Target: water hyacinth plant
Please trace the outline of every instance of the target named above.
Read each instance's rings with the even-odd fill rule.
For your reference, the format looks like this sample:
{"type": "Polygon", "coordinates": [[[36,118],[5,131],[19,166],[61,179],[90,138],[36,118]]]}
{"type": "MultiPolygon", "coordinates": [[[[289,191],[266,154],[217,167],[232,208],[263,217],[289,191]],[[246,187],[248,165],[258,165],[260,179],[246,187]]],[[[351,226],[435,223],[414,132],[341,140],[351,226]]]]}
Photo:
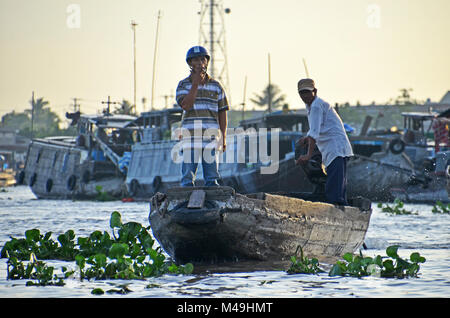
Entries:
{"type": "Polygon", "coordinates": [[[397,278],[416,277],[420,268],[420,263],[424,263],[426,259],[416,252],[411,254],[409,260],[401,258],[397,253],[399,245],[389,246],[386,250],[387,257],[378,255],[374,258],[355,255],[347,253],[343,256],[344,260],[342,261],[338,261],[331,269],[328,276],[351,276],[355,277],[370,276],[397,278]]]}
{"type": "Polygon", "coordinates": [[[392,206],[391,206],[387,204],[383,205],[381,202],[377,205],[379,209],[380,207],[382,212],[398,215],[419,215],[417,214],[419,213],[408,210],[407,211],[404,207],[404,202],[397,198],[394,201],[392,206]]]}
{"type": "MultiPolygon", "coordinates": [[[[399,245],[388,246],[386,250],[387,256],[365,257],[360,253],[360,255],[355,255],[351,253],[347,253],[343,256],[343,260],[338,261],[333,265],[328,274],[330,276],[344,276],[359,277],[370,276],[390,278],[398,278],[417,277],[420,267],[419,263],[423,263],[427,260],[416,252],[411,254],[409,260],[401,258],[397,253],[399,245]]],[[[323,272],[317,259],[309,259],[303,256],[303,252],[300,247],[301,253],[300,260],[297,255],[291,257],[291,265],[287,272],[289,274],[317,274],[323,272]]]]}
{"type": "Polygon", "coordinates": [[[191,263],[179,266],[166,259],[160,247],[153,248],[154,241],[147,228],[136,222],[122,223],[120,212],[114,211],[111,215],[110,222],[113,238],[106,232],[95,231],[87,237],[79,237],[76,241],[74,231],[70,230],[58,236],[55,242],[51,237],[51,232],[42,235],[38,229],[29,230],[25,232],[25,238],[18,239],[13,237],[6,243],[1,252],[1,258],[8,258],[8,266],[7,271],[8,279],[37,279],[39,285],[63,285],[63,280],[74,273],[63,268],[64,278],[53,275],[54,268],[46,266],[42,260],[54,259],[68,261],[75,261],[80,271],[80,279],[141,279],[169,274],[190,274],[194,270],[191,263]],[[31,260],[25,265],[22,261],[31,260]]]}
{"type": "Polygon", "coordinates": [[[440,201],[437,201],[435,205],[433,206],[432,211],[434,213],[446,214],[450,214],[450,203],[449,203],[446,205],[440,201]]]}
{"type": "Polygon", "coordinates": [[[319,273],[324,272],[319,266],[319,262],[316,258],[310,259],[308,257],[304,256],[303,251],[301,246],[298,246],[295,255],[291,257],[291,265],[287,272],[289,274],[315,274],[319,273]],[[300,248],[300,258],[298,258],[298,251],[300,248]]]}

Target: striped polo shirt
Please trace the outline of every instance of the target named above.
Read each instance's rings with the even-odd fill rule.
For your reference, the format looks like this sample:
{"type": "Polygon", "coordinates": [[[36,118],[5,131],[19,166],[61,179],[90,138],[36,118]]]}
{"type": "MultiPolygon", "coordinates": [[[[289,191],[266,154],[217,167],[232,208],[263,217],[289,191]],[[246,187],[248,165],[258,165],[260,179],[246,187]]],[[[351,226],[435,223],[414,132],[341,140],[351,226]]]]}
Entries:
{"type": "MultiPolygon", "coordinates": [[[[218,116],[219,112],[229,110],[227,98],[224,90],[221,84],[217,81],[208,76],[205,84],[201,84],[198,86],[197,95],[193,107],[189,110],[183,112],[181,127],[188,130],[191,137],[197,136],[204,133],[207,128],[209,132],[216,131],[218,138],[219,134],[219,121],[218,116]]],[[[176,99],[177,103],[180,107],[184,97],[188,94],[192,86],[192,82],[189,76],[179,82],[176,92],[176,99]]],[[[212,138],[203,139],[202,145],[205,146],[205,143],[210,142],[212,138]]]]}

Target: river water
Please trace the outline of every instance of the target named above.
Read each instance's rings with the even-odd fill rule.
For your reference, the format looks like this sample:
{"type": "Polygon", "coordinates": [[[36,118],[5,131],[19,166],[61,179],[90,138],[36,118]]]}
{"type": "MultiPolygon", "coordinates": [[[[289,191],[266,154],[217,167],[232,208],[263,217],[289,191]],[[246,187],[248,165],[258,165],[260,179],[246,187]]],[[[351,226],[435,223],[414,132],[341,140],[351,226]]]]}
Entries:
{"type": "MultiPolygon", "coordinates": [[[[0,259],[0,298],[35,297],[67,298],[116,297],[182,297],[263,298],[267,297],[292,298],[316,297],[321,298],[339,297],[343,298],[352,297],[377,298],[386,297],[450,297],[450,215],[431,213],[432,205],[406,204],[405,209],[417,211],[419,215],[392,215],[381,212],[374,202],[371,221],[365,241],[367,249],[362,251],[365,256],[386,255],[385,249],[390,245],[401,245],[398,252],[401,257],[406,258],[413,252],[418,252],[427,259],[421,266],[418,278],[394,279],[371,277],[358,278],[346,277],[329,277],[327,272],[316,275],[299,274],[295,275],[288,275],[285,270],[259,271],[250,266],[242,268],[238,271],[218,272],[213,268],[200,274],[184,275],[165,275],[161,277],[142,280],[123,280],[81,281],[76,278],[68,278],[64,287],[50,286],[43,287],[25,286],[26,280],[7,280],[6,259],[0,259]],[[90,292],[95,288],[101,288],[105,291],[112,289],[119,289],[125,285],[130,291],[127,295],[108,294],[93,296],[90,292]]],[[[72,228],[77,236],[86,236],[96,230],[110,232],[109,219],[112,212],[117,210],[121,213],[123,222],[136,221],[147,227],[148,223],[148,202],[132,202],[124,203],[120,201],[109,202],[37,200],[28,187],[19,186],[0,191],[0,248],[12,237],[22,238],[26,230],[34,228],[40,229],[41,233],[52,231],[54,237],[72,228]]],[[[75,269],[75,262],[45,261],[59,270],[63,266],[75,269]]]]}

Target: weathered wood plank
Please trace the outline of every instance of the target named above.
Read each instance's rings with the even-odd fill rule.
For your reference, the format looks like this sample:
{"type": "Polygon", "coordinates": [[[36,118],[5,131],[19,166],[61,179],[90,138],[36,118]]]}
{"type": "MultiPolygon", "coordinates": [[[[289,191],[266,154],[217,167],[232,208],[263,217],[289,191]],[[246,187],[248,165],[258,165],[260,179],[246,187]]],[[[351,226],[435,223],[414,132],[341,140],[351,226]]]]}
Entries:
{"type": "Polygon", "coordinates": [[[196,208],[198,209],[203,207],[205,201],[206,193],[204,190],[193,190],[191,194],[189,200],[187,207],[187,208],[191,208],[195,209],[196,208]]]}
{"type": "Polygon", "coordinates": [[[169,200],[175,200],[173,199],[182,200],[189,200],[189,199],[193,190],[201,190],[205,191],[206,195],[206,200],[225,200],[234,195],[235,193],[234,189],[230,187],[224,186],[219,187],[175,187],[167,190],[167,195],[169,200]]]}

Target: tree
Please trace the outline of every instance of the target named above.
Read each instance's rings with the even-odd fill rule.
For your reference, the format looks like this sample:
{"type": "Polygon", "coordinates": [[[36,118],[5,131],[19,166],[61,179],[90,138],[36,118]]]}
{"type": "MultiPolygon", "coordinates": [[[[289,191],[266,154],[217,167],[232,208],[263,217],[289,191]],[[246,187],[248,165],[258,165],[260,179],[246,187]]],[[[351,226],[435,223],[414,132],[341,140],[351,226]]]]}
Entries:
{"type": "Polygon", "coordinates": [[[124,99],[123,99],[121,104],[119,104],[120,106],[116,108],[113,112],[115,114],[121,114],[130,115],[134,115],[135,111],[134,110],[134,106],[128,101],[124,99]]]}
{"type": "Polygon", "coordinates": [[[30,119],[28,114],[23,112],[24,113],[17,113],[14,111],[10,112],[12,113],[8,113],[1,117],[1,127],[11,129],[19,130],[19,131],[30,127],[30,119]]]}
{"type": "Polygon", "coordinates": [[[69,130],[61,130],[59,127],[61,121],[57,114],[51,111],[51,110],[48,106],[49,102],[44,100],[44,98],[40,98],[30,101],[32,109],[28,109],[21,113],[17,113],[13,111],[2,116],[1,125],[4,128],[19,130],[21,135],[29,137],[35,137],[40,138],[49,136],[73,134],[73,129],[69,130]],[[31,114],[34,113],[33,120],[33,133],[31,130],[31,114]]]}
{"type": "Polygon", "coordinates": [[[282,107],[285,103],[285,95],[281,94],[281,90],[280,89],[277,85],[273,84],[269,84],[262,92],[260,95],[259,95],[255,93],[255,98],[251,98],[250,100],[255,104],[260,107],[267,107],[268,110],[269,102],[270,100],[271,109],[274,109],[282,107]]]}
{"type": "Polygon", "coordinates": [[[33,122],[33,132],[35,131],[38,133],[34,136],[39,137],[48,136],[57,134],[59,131],[60,118],[48,107],[49,103],[48,101],[45,101],[43,97],[35,99],[29,100],[32,108],[25,111],[25,113],[30,114],[31,119],[33,122]]]}
{"type": "Polygon", "coordinates": [[[411,92],[414,90],[411,88],[408,89],[404,88],[400,90],[400,95],[395,98],[392,98],[386,103],[390,104],[392,103],[396,105],[415,105],[423,103],[413,98],[412,99],[411,92]]]}

